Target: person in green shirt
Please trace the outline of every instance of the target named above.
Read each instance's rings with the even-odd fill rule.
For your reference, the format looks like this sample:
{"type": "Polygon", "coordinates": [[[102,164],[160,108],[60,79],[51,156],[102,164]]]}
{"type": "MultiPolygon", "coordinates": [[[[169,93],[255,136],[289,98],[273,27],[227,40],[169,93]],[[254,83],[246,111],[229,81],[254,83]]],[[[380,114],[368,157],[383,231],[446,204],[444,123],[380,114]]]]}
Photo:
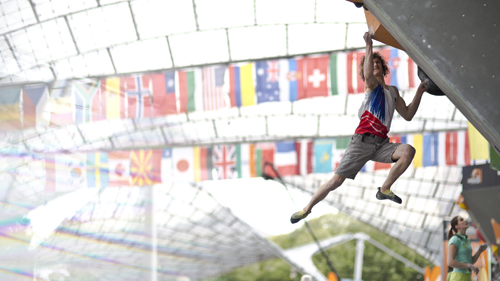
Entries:
{"type": "Polygon", "coordinates": [[[467,221],[460,216],[456,216],[451,221],[451,228],[448,234],[449,243],[448,244],[448,255],[447,262],[449,266],[453,268],[453,271],[448,274],[447,281],[472,281],[472,270],[477,275],[479,271],[478,267],[474,266],[480,255],[487,247],[486,243],[481,244],[478,250],[474,256],[472,256],[472,249],[470,240],[466,233],[466,231],[469,226],[467,221]]]}

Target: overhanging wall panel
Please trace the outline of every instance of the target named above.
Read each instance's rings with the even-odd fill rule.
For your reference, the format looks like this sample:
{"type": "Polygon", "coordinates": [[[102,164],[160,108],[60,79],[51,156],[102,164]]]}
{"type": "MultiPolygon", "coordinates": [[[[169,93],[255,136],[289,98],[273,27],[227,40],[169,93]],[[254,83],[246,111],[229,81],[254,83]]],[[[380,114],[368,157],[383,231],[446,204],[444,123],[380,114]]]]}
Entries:
{"type": "Polygon", "coordinates": [[[396,2],[388,0],[365,0],[364,3],[370,11],[386,28],[404,48],[412,59],[424,70],[463,114],[483,135],[490,142],[500,149],[500,126],[498,126],[500,102],[497,92],[500,85],[500,76],[498,68],[500,41],[499,25],[497,12],[500,8],[500,2],[496,1],[420,1],[405,0],[396,2]]]}

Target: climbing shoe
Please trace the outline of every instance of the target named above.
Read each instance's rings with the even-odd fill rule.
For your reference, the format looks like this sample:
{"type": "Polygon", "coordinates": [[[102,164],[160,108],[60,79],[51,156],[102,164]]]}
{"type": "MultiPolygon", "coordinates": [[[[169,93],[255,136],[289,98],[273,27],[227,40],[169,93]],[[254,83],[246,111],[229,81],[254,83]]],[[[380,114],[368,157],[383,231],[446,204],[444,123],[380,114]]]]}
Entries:
{"type": "Polygon", "coordinates": [[[301,210],[292,215],[290,220],[292,224],[294,224],[307,217],[308,214],[305,213],[305,211],[301,210]]]}
{"type": "Polygon", "coordinates": [[[385,200],[387,199],[396,202],[396,203],[400,204],[402,203],[402,199],[396,195],[391,191],[390,191],[387,193],[381,192],[379,187],[377,192],[376,197],[378,200],[385,200]]]}

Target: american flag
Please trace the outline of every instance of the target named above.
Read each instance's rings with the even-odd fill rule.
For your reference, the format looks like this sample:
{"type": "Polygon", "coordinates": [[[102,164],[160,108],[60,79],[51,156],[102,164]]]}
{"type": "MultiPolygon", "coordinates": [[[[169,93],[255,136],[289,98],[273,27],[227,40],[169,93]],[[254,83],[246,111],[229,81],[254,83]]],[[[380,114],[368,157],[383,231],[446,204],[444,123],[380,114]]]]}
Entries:
{"type": "Polygon", "coordinates": [[[214,166],[217,171],[217,179],[230,179],[238,177],[235,172],[236,170],[236,150],[234,145],[216,145],[213,149],[213,162],[214,166]]]}
{"type": "Polygon", "coordinates": [[[206,67],[202,69],[203,95],[203,108],[205,111],[212,110],[217,110],[226,107],[226,103],[224,99],[223,90],[226,67],[222,66],[223,67],[206,67]]]}

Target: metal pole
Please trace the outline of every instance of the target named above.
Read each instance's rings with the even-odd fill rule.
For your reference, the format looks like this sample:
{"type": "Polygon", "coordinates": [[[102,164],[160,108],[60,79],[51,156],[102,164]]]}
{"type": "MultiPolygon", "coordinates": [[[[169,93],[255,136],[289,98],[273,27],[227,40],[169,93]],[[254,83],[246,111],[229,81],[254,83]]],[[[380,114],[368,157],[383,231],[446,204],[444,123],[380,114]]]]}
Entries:
{"type": "Polygon", "coordinates": [[[355,265],[354,272],[354,280],[357,281],[362,280],[363,257],[364,253],[364,248],[365,248],[364,244],[365,240],[363,238],[359,238],[357,239],[356,248],[355,265]]]}
{"type": "MultiPolygon", "coordinates": [[[[332,272],[336,275],[338,280],[340,280],[340,278],[336,270],[328,256],[321,246],[311,227],[310,226],[307,221],[304,221],[306,228],[310,234],[317,245],[322,255],[325,259],[328,266],[331,272],[332,272]]],[[[262,173],[264,174],[262,176],[266,179],[274,179],[272,176],[265,174],[265,167],[266,165],[270,166],[273,171],[275,172],[276,176],[276,177],[279,181],[285,188],[288,193],[288,190],[285,183],[281,177],[278,171],[277,171],[272,163],[266,162],[264,165],[262,173]]],[[[295,203],[292,197],[290,196],[290,197],[295,205],[295,203]]]]}
{"type": "Polygon", "coordinates": [[[155,212],[154,185],[145,187],[146,192],[145,197],[145,206],[146,216],[145,227],[146,235],[150,237],[150,262],[149,260],[150,268],[150,281],[157,281],[157,270],[158,266],[157,261],[157,231],[155,219],[155,212]]]}

